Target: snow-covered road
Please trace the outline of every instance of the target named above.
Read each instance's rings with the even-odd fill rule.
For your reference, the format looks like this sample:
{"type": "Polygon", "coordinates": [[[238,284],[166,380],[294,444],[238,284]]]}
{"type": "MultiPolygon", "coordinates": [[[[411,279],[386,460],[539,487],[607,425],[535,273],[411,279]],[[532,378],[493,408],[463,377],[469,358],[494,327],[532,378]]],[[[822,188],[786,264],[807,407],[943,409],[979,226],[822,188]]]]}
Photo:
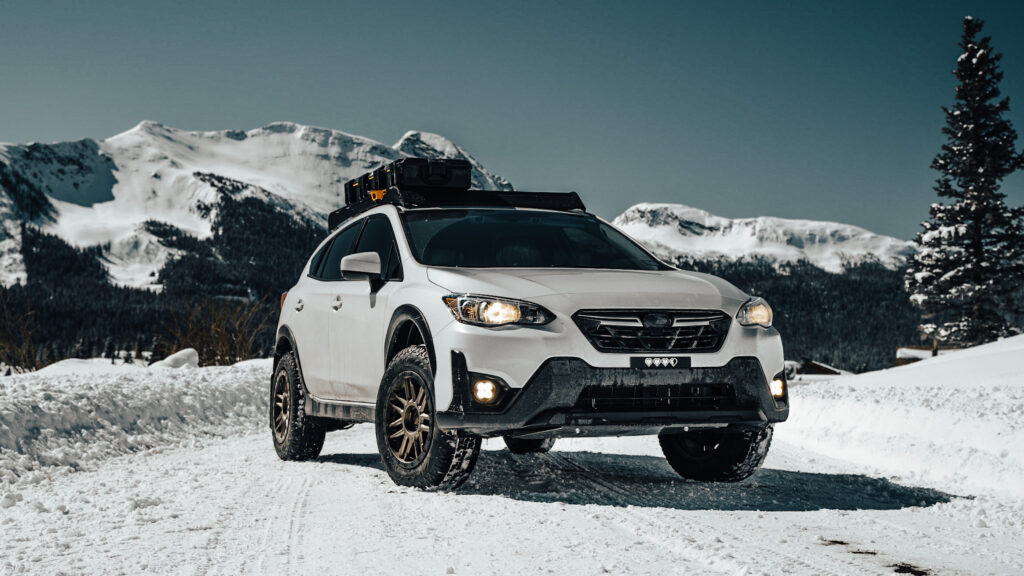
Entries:
{"type": "Polygon", "coordinates": [[[929,489],[907,487],[850,472],[846,467],[776,445],[766,469],[741,485],[709,486],[680,481],[663,461],[652,438],[565,442],[558,451],[542,456],[514,456],[503,450],[485,451],[470,484],[455,494],[431,494],[395,487],[382,470],[369,426],[332,434],[321,458],[308,464],[279,462],[265,434],[247,435],[113,459],[93,471],[75,473],[25,488],[21,504],[3,511],[0,569],[11,573],[194,574],[706,574],[892,574],[895,566],[913,566],[939,573],[1020,574],[1024,569],[1020,532],[978,527],[971,517],[999,512],[1000,503],[965,499],[929,489]]]}
{"type": "MultiPolygon", "coordinates": [[[[860,455],[866,450],[830,449],[829,438],[858,439],[843,433],[844,417],[837,413],[834,426],[809,439],[806,428],[824,421],[806,417],[781,425],[764,470],[737,485],[707,485],[679,480],[664,461],[654,437],[562,440],[548,455],[513,456],[497,441],[489,441],[468,484],[455,493],[435,494],[395,487],[381,468],[370,426],[332,433],[319,460],[305,463],[281,463],[272,449],[260,407],[267,367],[253,364],[243,368],[202,369],[173,376],[93,376],[92,395],[156,379],[168,388],[199,377],[207,386],[237,393],[236,383],[249,381],[255,390],[251,411],[240,398],[230,397],[230,424],[214,434],[209,428],[212,411],[191,407],[169,427],[158,408],[96,427],[32,415],[58,430],[50,432],[12,429],[18,410],[7,410],[47,378],[42,375],[0,380],[0,462],[7,462],[8,477],[0,486],[0,574],[518,574],[1024,574],[1024,501],[1016,496],[1024,479],[1012,475],[1021,451],[998,449],[993,459],[1006,461],[999,471],[1012,484],[990,488],[982,481],[959,482],[957,475],[920,471],[920,451],[937,450],[945,470],[960,450],[907,442],[908,470],[901,472],[890,456],[868,465],[860,455]],[[67,452],[91,438],[100,449],[95,460],[75,461],[67,452]],[[48,437],[46,443],[24,441],[29,437],[48,437]],[[9,446],[23,446],[20,456],[9,446]]],[[[824,402],[837,390],[821,384],[793,387],[794,410],[824,402]]],[[[1009,444],[1018,439],[1020,412],[1006,411],[1009,444]]],[[[1001,405],[1021,399],[1014,390],[987,400],[1001,405]]],[[[987,426],[999,428],[999,421],[985,421],[975,438],[984,442],[987,426]]],[[[834,403],[855,420],[857,406],[834,403]]],[[[984,453],[966,456],[993,469],[984,453]]],[[[888,455],[892,442],[878,441],[880,455],[888,455]]],[[[892,428],[910,439],[904,422],[892,428]]],[[[941,406],[933,408],[933,420],[944,418],[941,406]]],[[[81,414],[110,414],[93,406],[81,414]]],[[[859,390],[856,377],[841,384],[859,390]]],[[[875,436],[884,434],[885,426],[875,423],[875,436]]],[[[951,429],[950,438],[971,432],[951,429]]],[[[990,354],[986,366],[1001,366],[990,354]]],[[[193,403],[210,404],[202,395],[193,403]]]]}

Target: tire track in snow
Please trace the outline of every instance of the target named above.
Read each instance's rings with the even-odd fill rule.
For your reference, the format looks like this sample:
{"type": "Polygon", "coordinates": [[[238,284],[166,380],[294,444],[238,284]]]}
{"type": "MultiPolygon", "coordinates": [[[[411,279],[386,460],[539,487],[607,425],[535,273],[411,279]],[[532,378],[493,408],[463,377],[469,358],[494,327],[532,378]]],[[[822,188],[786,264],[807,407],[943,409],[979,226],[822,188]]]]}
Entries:
{"type": "Polygon", "coordinates": [[[285,575],[293,574],[296,560],[302,561],[301,550],[299,544],[302,532],[302,526],[308,506],[308,500],[311,487],[311,474],[301,474],[301,485],[295,490],[296,496],[291,505],[288,517],[289,525],[285,553],[285,575]],[[300,550],[297,558],[295,550],[300,550]]]}
{"type": "MultiPolygon", "coordinates": [[[[276,527],[280,525],[279,520],[283,517],[280,513],[281,507],[273,507],[273,513],[267,513],[263,520],[264,526],[255,546],[254,554],[248,555],[243,559],[238,569],[239,574],[257,573],[264,574],[269,573],[266,565],[268,557],[272,554],[271,547],[274,541],[273,536],[277,533],[276,527]],[[249,569],[251,563],[255,556],[258,560],[255,571],[249,569]]],[[[279,491],[278,484],[262,484],[258,502],[272,502],[279,491]]],[[[249,492],[243,495],[253,501],[257,500],[249,492]]]]}
{"type": "MultiPolygon", "coordinates": [[[[814,574],[839,576],[864,573],[865,567],[849,560],[837,557],[829,558],[829,563],[811,562],[806,558],[788,554],[777,547],[767,546],[748,537],[738,535],[719,524],[712,524],[701,520],[689,513],[684,520],[697,529],[697,534],[706,536],[708,540],[720,545],[723,550],[735,550],[756,551],[755,556],[760,559],[775,558],[784,559],[786,562],[773,561],[772,571],[777,573],[784,567],[799,566],[814,574]],[[845,566],[848,570],[836,571],[834,567],[837,563],[845,566]]],[[[671,534],[680,532],[678,525],[658,518],[638,507],[630,506],[619,514],[626,518],[639,518],[656,530],[637,532],[638,536],[658,541],[662,544],[673,549],[694,560],[708,565],[712,570],[721,571],[722,567],[716,562],[729,562],[733,565],[730,572],[747,571],[753,567],[742,562],[737,558],[733,561],[723,557],[714,558],[716,563],[708,564],[712,560],[690,548],[681,548],[680,543],[659,537],[658,533],[671,534]]],[[[603,478],[603,474],[576,460],[567,453],[551,452],[544,455],[552,462],[559,463],[579,471],[582,479],[598,490],[627,502],[639,500],[645,506],[672,509],[674,504],[658,497],[630,492],[603,478]]],[[[696,543],[692,536],[689,541],[696,543]]]]}
{"type": "MultiPolygon", "coordinates": [[[[602,475],[562,453],[550,452],[542,456],[555,466],[561,468],[568,467],[580,472],[580,478],[593,489],[611,497],[614,500],[633,501],[637,495],[628,492],[601,477],[602,475]]],[[[713,572],[732,574],[745,570],[745,566],[733,564],[727,567],[700,550],[677,541],[671,541],[656,535],[656,530],[638,530],[633,523],[633,532],[639,537],[654,541],[666,548],[674,551],[681,556],[705,566],[713,572]]],[[[624,508],[614,507],[614,513],[624,519],[642,519],[650,526],[654,526],[664,533],[677,533],[680,526],[666,526],[656,521],[632,505],[624,508]]],[[[644,505],[651,504],[650,498],[643,497],[644,505]]],[[[689,541],[695,543],[694,538],[689,541]]]]}

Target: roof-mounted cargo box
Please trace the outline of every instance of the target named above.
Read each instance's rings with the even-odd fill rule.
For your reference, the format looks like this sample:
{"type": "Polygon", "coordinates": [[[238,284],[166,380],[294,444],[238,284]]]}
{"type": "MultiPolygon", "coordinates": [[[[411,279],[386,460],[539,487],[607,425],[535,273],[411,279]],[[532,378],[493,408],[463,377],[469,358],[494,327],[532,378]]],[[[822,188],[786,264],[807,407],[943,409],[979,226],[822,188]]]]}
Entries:
{"type": "Polygon", "coordinates": [[[568,211],[586,209],[576,192],[562,193],[516,192],[485,190],[470,190],[472,175],[472,166],[465,160],[441,159],[403,158],[378,168],[346,183],[345,189],[346,206],[329,214],[329,229],[333,230],[344,221],[383,202],[408,207],[471,206],[516,207],[568,211]]]}
{"type": "Polygon", "coordinates": [[[351,205],[369,197],[377,201],[389,187],[396,187],[403,191],[430,188],[441,188],[467,190],[471,187],[472,167],[468,161],[453,159],[403,158],[378,168],[346,183],[345,188],[345,199],[347,204],[351,205]]]}

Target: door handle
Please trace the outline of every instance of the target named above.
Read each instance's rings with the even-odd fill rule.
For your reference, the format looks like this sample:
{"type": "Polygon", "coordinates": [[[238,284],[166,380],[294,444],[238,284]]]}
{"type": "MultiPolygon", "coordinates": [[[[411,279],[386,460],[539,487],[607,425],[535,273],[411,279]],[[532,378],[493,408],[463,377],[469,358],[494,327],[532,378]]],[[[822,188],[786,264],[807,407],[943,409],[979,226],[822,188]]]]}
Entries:
{"type": "Polygon", "coordinates": [[[341,297],[342,296],[336,296],[335,300],[332,306],[333,310],[337,311],[341,309],[343,305],[343,301],[341,297]]]}
{"type": "Polygon", "coordinates": [[[294,308],[297,312],[301,312],[304,307],[304,303],[302,299],[298,300],[294,308]]]}

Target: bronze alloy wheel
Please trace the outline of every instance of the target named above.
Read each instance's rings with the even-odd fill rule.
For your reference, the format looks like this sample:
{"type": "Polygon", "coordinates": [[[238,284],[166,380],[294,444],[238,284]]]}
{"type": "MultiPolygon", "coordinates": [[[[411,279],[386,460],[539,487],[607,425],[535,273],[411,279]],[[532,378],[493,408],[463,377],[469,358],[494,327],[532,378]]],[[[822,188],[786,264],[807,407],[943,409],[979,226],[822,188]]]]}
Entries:
{"type": "Polygon", "coordinates": [[[401,381],[392,387],[387,402],[387,413],[388,422],[386,426],[387,442],[394,457],[404,465],[416,465],[421,461],[430,443],[432,431],[432,407],[430,397],[420,377],[411,371],[401,375],[401,381]]]}
{"type": "Polygon", "coordinates": [[[273,432],[276,441],[279,445],[284,442],[288,431],[290,406],[289,382],[286,373],[282,371],[278,375],[274,384],[272,415],[273,432]]]}

